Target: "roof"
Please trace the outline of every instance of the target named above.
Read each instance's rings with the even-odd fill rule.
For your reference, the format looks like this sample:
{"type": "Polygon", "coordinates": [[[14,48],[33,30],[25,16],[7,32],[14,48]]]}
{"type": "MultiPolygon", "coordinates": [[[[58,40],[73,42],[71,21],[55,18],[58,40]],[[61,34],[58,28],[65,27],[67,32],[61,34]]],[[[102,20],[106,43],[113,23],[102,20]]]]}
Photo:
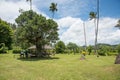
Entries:
{"type": "MultiPolygon", "coordinates": [[[[44,48],[47,49],[54,49],[49,45],[45,45],[44,48]]],[[[36,46],[35,45],[28,48],[29,49],[36,49],[36,46]]]]}

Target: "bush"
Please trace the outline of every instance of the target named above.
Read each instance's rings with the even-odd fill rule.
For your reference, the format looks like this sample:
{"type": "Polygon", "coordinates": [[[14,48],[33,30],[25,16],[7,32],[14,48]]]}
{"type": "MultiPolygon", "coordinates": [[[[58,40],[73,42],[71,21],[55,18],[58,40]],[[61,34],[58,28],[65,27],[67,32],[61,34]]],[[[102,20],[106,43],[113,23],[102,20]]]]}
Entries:
{"type": "Polygon", "coordinates": [[[0,50],[0,53],[7,53],[7,50],[3,49],[5,50],[0,50]]]}
{"type": "Polygon", "coordinates": [[[117,53],[115,53],[111,52],[110,54],[110,52],[106,55],[111,56],[115,56],[119,54],[117,53]]]}
{"type": "Polygon", "coordinates": [[[0,46],[0,53],[7,53],[8,48],[4,46],[6,45],[3,43],[1,43],[0,46]]]}
{"type": "Polygon", "coordinates": [[[98,54],[102,56],[106,56],[107,54],[105,53],[107,52],[101,49],[99,51],[98,49],[98,54]]]}
{"type": "Polygon", "coordinates": [[[22,51],[20,49],[16,49],[14,50],[13,51],[14,54],[18,54],[22,51]]]}

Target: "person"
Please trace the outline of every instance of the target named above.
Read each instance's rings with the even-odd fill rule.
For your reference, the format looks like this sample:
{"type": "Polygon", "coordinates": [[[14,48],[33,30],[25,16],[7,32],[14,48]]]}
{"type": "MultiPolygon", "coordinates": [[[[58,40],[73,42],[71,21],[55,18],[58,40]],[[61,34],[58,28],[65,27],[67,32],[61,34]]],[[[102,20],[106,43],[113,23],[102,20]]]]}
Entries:
{"type": "Polygon", "coordinates": [[[25,52],[21,51],[20,56],[20,58],[24,57],[24,53],[25,52]]]}
{"type": "Polygon", "coordinates": [[[85,50],[83,50],[81,56],[80,60],[85,60],[86,58],[85,57],[86,53],[85,50]]]}
{"type": "Polygon", "coordinates": [[[82,53],[85,57],[86,54],[85,49],[84,51],[83,49],[82,53]]]}
{"type": "Polygon", "coordinates": [[[25,50],[25,57],[28,58],[28,52],[29,51],[25,50]]]}

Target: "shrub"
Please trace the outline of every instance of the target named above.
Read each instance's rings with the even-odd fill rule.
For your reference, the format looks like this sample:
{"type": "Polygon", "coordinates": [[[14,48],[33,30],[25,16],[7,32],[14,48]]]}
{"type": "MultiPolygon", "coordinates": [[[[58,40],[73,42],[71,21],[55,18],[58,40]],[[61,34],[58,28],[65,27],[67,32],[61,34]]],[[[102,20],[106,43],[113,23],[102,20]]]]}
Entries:
{"type": "Polygon", "coordinates": [[[110,56],[116,56],[118,53],[109,52],[107,55],[110,56]]]}
{"type": "Polygon", "coordinates": [[[6,45],[3,43],[1,43],[0,46],[0,53],[7,53],[8,48],[4,46],[6,45]]]}
{"type": "Polygon", "coordinates": [[[14,50],[13,51],[14,54],[18,54],[22,51],[20,49],[16,49],[14,50]]]}

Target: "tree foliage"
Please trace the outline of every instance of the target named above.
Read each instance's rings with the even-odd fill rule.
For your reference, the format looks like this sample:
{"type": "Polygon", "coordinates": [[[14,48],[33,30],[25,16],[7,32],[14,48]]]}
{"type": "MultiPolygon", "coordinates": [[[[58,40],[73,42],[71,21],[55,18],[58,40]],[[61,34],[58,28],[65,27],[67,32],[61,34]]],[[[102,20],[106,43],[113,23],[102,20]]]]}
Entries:
{"type": "Polygon", "coordinates": [[[120,29],[120,20],[119,18],[117,25],[114,26],[117,27],[120,29]]]}
{"type": "Polygon", "coordinates": [[[51,19],[47,19],[43,16],[38,14],[37,13],[32,11],[33,10],[28,10],[30,11],[26,11],[22,13],[21,14],[16,20],[16,22],[18,26],[16,33],[18,42],[27,43],[31,44],[36,45],[37,50],[37,54],[38,56],[42,56],[42,51],[44,50],[44,46],[47,44],[49,44],[55,42],[57,39],[58,41],[58,26],[56,22],[51,19]]]}
{"type": "Polygon", "coordinates": [[[87,48],[89,55],[91,54],[93,48],[90,44],[87,48]]]}
{"type": "Polygon", "coordinates": [[[11,44],[12,46],[12,40],[13,32],[9,24],[6,22],[0,19],[0,44],[3,43],[4,43],[7,48],[8,46],[8,49],[11,49],[12,48],[11,44]]]}
{"type": "Polygon", "coordinates": [[[79,52],[79,46],[78,48],[77,44],[70,42],[67,44],[67,48],[73,52],[74,52],[74,54],[79,52]]]}
{"type": "Polygon", "coordinates": [[[64,53],[65,49],[65,45],[63,41],[59,41],[55,44],[57,45],[55,47],[56,53],[64,53]]]}
{"type": "Polygon", "coordinates": [[[92,11],[89,13],[90,19],[91,20],[92,19],[96,19],[96,16],[98,14],[92,11]]]}

